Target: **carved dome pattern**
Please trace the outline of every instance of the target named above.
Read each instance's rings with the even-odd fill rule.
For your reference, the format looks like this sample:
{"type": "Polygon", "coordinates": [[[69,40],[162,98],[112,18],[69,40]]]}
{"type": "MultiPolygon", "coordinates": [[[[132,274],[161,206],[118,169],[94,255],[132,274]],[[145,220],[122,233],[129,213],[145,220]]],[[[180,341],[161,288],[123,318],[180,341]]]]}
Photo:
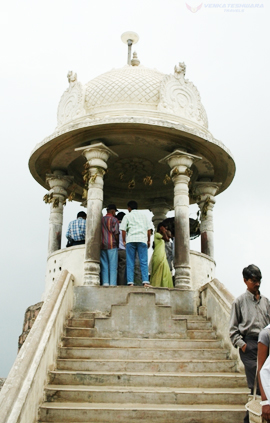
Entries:
{"type": "Polygon", "coordinates": [[[158,71],[145,68],[142,66],[135,67],[126,65],[126,66],[120,69],[114,69],[94,79],[86,84],[85,107],[86,111],[96,110],[110,105],[114,106],[116,104],[120,105],[121,103],[126,107],[135,103],[136,105],[140,104],[147,108],[157,106],[159,101],[160,85],[164,75],[158,71]]]}

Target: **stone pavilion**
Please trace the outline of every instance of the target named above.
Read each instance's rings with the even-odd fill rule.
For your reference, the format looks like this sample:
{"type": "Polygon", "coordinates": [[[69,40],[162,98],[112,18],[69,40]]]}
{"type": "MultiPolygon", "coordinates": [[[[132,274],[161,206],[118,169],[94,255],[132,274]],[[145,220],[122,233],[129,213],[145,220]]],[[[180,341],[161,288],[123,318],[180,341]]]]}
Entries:
{"type": "Polygon", "coordinates": [[[128,44],[127,65],[107,72],[83,84],[74,71],[68,72],[68,85],[59,102],[56,130],[33,149],[29,162],[30,172],[37,182],[47,190],[44,201],[50,205],[47,266],[43,304],[0,393],[0,423],[121,422],[211,422],[230,423],[242,420],[248,392],[237,354],[230,344],[228,333],[228,321],[233,297],[215,277],[214,244],[214,208],[216,197],[229,187],[235,175],[235,164],[231,153],[221,141],[216,140],[208,128],[208,120],[197,87],[186,78],[186,65],[182,62],[176,64],[168,74],[144,67],[132,47],[138,40],[137,33],[124,33],[121,40],[128,44]],[[154,227],[164,219],[169,211],[174,210],[175,234],[175,289],[132,286],[104,287],[100,285],[100,249],[102,209],[111,202],[123,210],[131,199],[137,200],[140,209],[152,211],[154,227]],[[70,199],[86,207],[87,217],[86,244],[61,249],[63,215],[70,199]],[[190,250],[189,206],[197,203],[200,213],[201,252],[190,250]]]}

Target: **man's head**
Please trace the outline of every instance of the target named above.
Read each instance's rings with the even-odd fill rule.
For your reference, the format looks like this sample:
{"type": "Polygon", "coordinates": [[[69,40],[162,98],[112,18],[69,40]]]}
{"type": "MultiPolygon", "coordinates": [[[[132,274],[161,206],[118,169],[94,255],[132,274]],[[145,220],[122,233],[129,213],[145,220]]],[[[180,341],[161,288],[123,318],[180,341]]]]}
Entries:
{"type": "Polygon", "coordinates": [[[116,215],[116,219],[117,218],[120,223],[125,215],[125,213],[124,212],[120,212],[116,215]]]}
{"type": "Polygon", "coordinates": [[[247,267],[244,268],[242,273],[243,275],[244,281],[247,286],[248,291],[249,291],[254,295],[258,295],[262,277],[260,269],[256,266],[252,264],[247,267]]]}
{"type": "Polygon", "coordinates": [[[118,211],[115,205],[116,204],[109,204],[107,208],[107,213],[112,214],[114,217],[117,211],[118,211]]]}
{"type": "Polygon", "coordinates": [[[132,200],[128,202],[127,205],[129,211],[133,210],[137,209],[136,210],[138,209],[138,205],[136,201],[132,200]]]}
{"type": "Polygon", "coordinates": [[[77,219],[80,217],[84,219],[86,219],[87,216],[85,212],[84,211],[80,211],[77,215],[77,219]]]}

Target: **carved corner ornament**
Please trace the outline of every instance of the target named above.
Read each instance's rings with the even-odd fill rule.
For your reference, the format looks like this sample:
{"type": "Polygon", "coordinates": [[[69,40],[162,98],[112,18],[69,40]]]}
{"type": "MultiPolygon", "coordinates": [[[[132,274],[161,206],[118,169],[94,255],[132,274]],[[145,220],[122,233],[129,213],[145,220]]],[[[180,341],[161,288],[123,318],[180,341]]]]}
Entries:
{"type": "Polygon", "coordinates": [[[84,170],[82,173],[83,178],[84,182],[84,188],[83,192],[82,199],[86,199],[89,186],[89,184],[94,184],[98,175],[101,175],[102,177],[107,173],[107,169],[105,169],[101,167],[96,166],[95,169],[95,173],[93,174],[92,175],[89,163],[90,162],[86,162],[84,165],[84,170]]]}
{"type": "Polygon", "coordinates": [[[45,204],[52,203],[53,207],[53,208],[57,208],[59,205],[59,199],[58,197],[54,197],[52,191],[51,193],[45,194],[43,198],[43,202],[44,200],[45,204]]]}
{"type": "Polygon", "coordinates": [[[201,214],[203,218],[204,216],[204,219],[207,215],[207,212],[209,208],[211,200],[210,196],[208,196],[205,200],[201,210],[201,214]]]}
{"type": "Polygon", "coordinates": [[[45,194],[43,198],[43,200],[45,203],[46,204],[51,203],[53,198],[53,193],[51,192],[52,193],[45,194]]]}
{"type": "Polygon", "coordinates": [[[85,115],[84,103],[85,95],[85,89],[84,85],[77,81],[77,74],[70,70],[67,75],[69,86],[67,90],[63,94],[61,98],[58,106],[57,117],[57,126],[59,127],[71,121],[72,120],[85,115]]]}
{"type": "Polygon", "coordinates": [[[185,173],[190,179],[193,174],[193,171],[189,168],[186,168],[185,173]]]}
{"type": "Polygon", "coordinates": [[[158,111],[171,113],[192,121],[208,129],[208,121],[205,109],[201,102],[199,91],[192,82],[185,78],[186,65],[184,63],[180,63],[174,67],[174,75],[165,75],[161,82],[160,95],[160,101],[158,105],[158,111]]]}
{"type": "Polygon", "coordinates": [[[175,65],[174,70],[174,75],[176,78],[185,77],[186,67],[185,63],[180,61],[178,65],[175,65]]]}

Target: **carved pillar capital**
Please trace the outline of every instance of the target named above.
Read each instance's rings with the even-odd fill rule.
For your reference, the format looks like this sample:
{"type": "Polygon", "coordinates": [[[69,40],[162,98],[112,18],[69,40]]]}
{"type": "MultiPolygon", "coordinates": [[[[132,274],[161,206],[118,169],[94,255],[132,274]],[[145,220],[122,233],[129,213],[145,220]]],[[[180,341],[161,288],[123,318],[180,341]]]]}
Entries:
{"type": "Polygon", "coordinates": [[[110,156],[111,157],[118,157],[118,155],[110,149],[104,144],[100,142],[96,143],[92,143],[91,145],[83,147],[77,148],[76,147],[75,151],[82,151],[82,153],[86,158],[90,168],[92,167],[99,168],[106,170],[107,168],[107,162],[110,156]]]}
{"type": "Polygon", "coordinates": [[[191,165],[202,158],[199,157],[180,150],[176,150],[160,161],[161,163],[170,165],[171,171],[170,175],[174,184],[174,198],[175,220],[175,257],[174,261],[175,273],[175,287],[182,287],[189,290],[191,277],[190,260],[189,233],[189,190],[188,186],[192,172],[191,165]]]}
{"type": "Polygon", "coordinates": [[[65,203],[68,194],[67,189],[73,182],[74,177],[65,175],[63,171],[57,170],[52,174],[46,174],[46,181],[50,187],[50,191],[43,197],[45,203],[51,203],[50,211],[49,226],[48,255],[55,251],[61,248],[62,229],[63,219],[63,206],[65,203]]]}
{"type": "Polygon", "coordinates": [[[85,250],[84,273],[84,285],[100,285],[100,260],[101,224],[103,201],[103,186],[104,184],[103,177],[107,169],[107,162],[110,157],[117,157],[119,156],[102,143],[98,142],[85,147],[74,149],[77,151],[82,151],[82,154],[86,157],[87,163],[85,167],[85,172],[84,177],[86,184],[87,212],[86,231],[85,250]]]}
{"type": "Polygon", "coordinates": [[[196,182],[194,187],[196,200],[201,212],[201,223],[200,227],[201,235],[201,252],[208,255],[212,258],[214,258],[214,239],[213,216],[213,210],[215,203],[215,195],[218,191],[222,183],[211,182],[205,181],[206,182],[200,181],[202,182],[196,182]]]}
{"type": "Polygon", "coordinates": [[[158,162],[162,164],[167,164],[170,166],[171,170],[171,177],[173,177],[179,175],[185,175],[190,178],[192,174],[190,169],[191,165],[202,158],[200,157],[180,150],[176,150],[158,162]]]}
{"type": "Polygon", "coordinates": [[[196,201],[198,205],[205,202],[205,200],[209,197],[211,203],[215,204],[215,196],[219,189],[221,185],[221,183],[213,182],[204,182],[198,181],[200,182],[195,182],[194,187],[194,192],[196,199],[196,201]]]}
{"type": "Polygon", "coordinates": [[[74,177],[65,175],[60,171],[55,171],[55,173],[46,175],[46,181],[48,184],[50,188],[49,195],[51,195],[53,199],[54,198],[59,198],[59,201],[65,201],[67,197],[67,188],[73,183],[74,177]]]}

